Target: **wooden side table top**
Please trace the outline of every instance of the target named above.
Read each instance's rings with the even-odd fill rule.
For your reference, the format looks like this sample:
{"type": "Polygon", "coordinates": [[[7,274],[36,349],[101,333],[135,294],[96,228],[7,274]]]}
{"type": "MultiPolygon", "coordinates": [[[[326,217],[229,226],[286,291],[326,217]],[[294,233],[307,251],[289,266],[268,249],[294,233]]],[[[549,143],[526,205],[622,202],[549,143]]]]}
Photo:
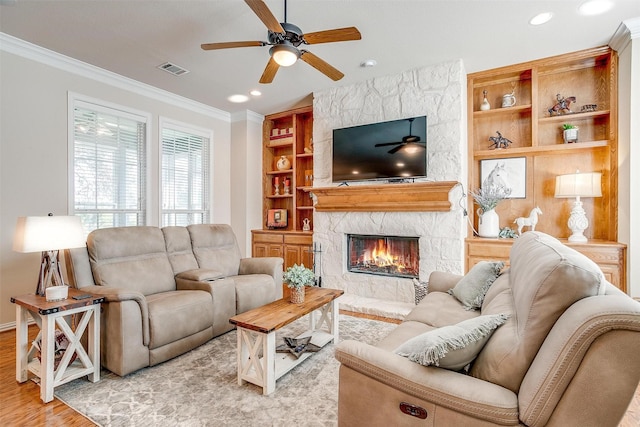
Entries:
{"type": "Polygon", "coordinates": [[[41,315],[47,315],[80,307],[88,306],[104,302],[104,297],[73,288],[69,288],[68,293],[68,298],[60,301],[46,301],[45,297],[34,294],[28,294],[10,298],[11,302],[19,305],[33,312],[37,312],[41,315]],[[73,296],[83,295],[88,294],[93,295],[89,298],[78,300],[73,299],[73,296]]]}
{"type": "Polygon", "coordinates": [[[304,303],[300,304],[291,303],[287,297],[237,315],[229,319],[230,323],[234,324],[239,327],[264,333],[268,333],[281,328],[286,325],[313,311],[318,309],[329,303],[343,294],[344,290],[331,289],[315,287],[306,287],[304,303]]]}

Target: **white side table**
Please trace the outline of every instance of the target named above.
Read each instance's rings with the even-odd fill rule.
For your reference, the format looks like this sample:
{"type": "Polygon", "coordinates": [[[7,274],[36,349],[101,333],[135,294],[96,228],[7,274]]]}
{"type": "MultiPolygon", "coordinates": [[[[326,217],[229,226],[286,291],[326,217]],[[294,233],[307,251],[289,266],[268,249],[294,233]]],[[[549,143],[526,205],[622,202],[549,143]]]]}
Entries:
{"type": "Polygon", "coordinates": [[[53,392],[55,387],[86,375],[90,381],[97,382],[100,378],[100,303],[104,301],[103,297],[94,294],[88,299],[75,300],[71,297],[87,293],[80,290],[69,289],[69,299],[48,303],[44,297],[31,294],[11,298],[11,302],[16,303],[16,380],[21,383],[28,380],[28,370],[39,377],[41,390],[40,395],[43,402],[47,403],[53,400],[53,392]],[[57,368],[54,367],[55,336],[57,328],[68,338],[69,344],[57,368]],[[40,329],[35,341],[41,340],[41,363],[36,356],[37,348],[28,342],[28,320],[30,314],[40,329]],[[69,325],[64,317],[76,314],[81,314],[74,331],[69,325]],[[80,340],[86,330],[88,331],[88,349],[84,348],[80,340]],[[70,363],[75,352],[76,360],[70,363]]]}

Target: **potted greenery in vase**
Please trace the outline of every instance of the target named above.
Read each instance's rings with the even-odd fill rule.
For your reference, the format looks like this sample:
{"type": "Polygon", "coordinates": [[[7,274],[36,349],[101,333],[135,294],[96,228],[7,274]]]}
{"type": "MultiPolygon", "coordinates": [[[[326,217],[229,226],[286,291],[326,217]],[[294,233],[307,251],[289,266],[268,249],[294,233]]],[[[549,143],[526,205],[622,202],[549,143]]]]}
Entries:
{"type": "Polygon", "coordinates": [[[562,124],[564,144],[565,143],[576,143],[578,140],[578,132],[579,128],[577,126],[570,124],[562,124]]]}
{"type": "Polygon", "coordinates": [[[495,210],[498,204],[509,196],[511,189],[505,187],[500,185],[484,187],[471,192],[475,202],[479,206],[477,213],[479,219],[478,230],[478,235],[481,237],[498,238],[500,232],[499,217],[495,210]]]}
{"type": "Polygon", "coordinates": [[[287,284],[288,288],[292,289],[291,296],[291,303],[300,304],[304,302],[305,290],[305,286],[313,286],[315,283],[315,275],[312,270],[308,269],[303,264],[299,265],[295,264],[285,271],[283,275],[283,281],[287,284]]]}

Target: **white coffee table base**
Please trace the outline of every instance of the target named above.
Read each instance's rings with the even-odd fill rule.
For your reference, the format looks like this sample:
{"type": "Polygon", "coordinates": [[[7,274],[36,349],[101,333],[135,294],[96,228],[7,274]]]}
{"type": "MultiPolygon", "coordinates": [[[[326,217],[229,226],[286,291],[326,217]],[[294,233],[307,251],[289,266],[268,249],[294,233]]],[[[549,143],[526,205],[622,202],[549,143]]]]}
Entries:
{"type": "MultiPolygon", "coordinates": [[[[247,382],[263,387],[263,394],[267,395],[275,391],[276,380],[304,361],[314,353],[310,352],[304,353],[298,358],[288,353],[276,353],[276,330],[266,333],[255,331],[238,326],[237,333],[238,384],[242,385],[247,382]]],[[[309,314],[309,330],[298,336],[297,339],[312,336],[311,343],[321,347],[332,341],[338,343],[339,319],[338,303],[334,300],[321,308],[309,314]],[[321,330],[324,326],[326,330],[321,330]]]]}

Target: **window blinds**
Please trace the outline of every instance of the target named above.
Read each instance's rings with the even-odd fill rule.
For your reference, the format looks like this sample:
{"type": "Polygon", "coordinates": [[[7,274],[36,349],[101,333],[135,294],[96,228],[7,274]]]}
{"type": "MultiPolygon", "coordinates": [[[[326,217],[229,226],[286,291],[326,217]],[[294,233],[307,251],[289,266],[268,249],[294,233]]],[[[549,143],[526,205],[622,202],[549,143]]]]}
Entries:
{"type": "Polygon", "coordinates": [[[209,138],[187,130],[167,126],[162,128],[161,195],[161,226],[167,226],[172,225],[183,226],[208,222],[209,218],[209,138]]]}
{"type": "Polygon", "coordinates": [[[133,115],[99,106],[77,102],[74,108],[74,150],[73,154],[74,184],[74,211],[82,220],[86,232],[99,228],[121,226],[144,225],[146,217],[146,155],[145,151],[146,129],[146,120],[133,115]]]}

